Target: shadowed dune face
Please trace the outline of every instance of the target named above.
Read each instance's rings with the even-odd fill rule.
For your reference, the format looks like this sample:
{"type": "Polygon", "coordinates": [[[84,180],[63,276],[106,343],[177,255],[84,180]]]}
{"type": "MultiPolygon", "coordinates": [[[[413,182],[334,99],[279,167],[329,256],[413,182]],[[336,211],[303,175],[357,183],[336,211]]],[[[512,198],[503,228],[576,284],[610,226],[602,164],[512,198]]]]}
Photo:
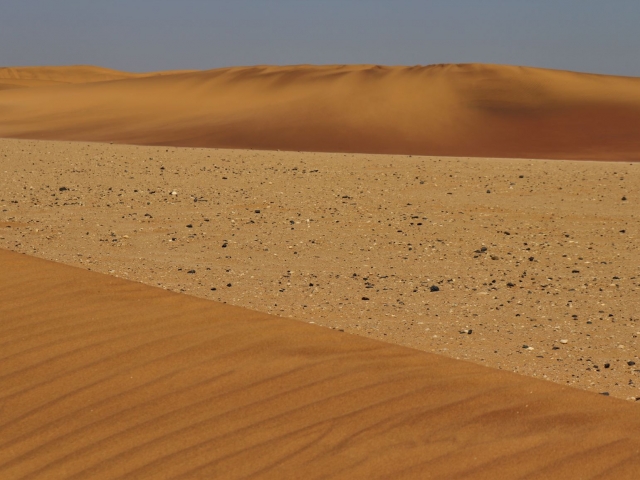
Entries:
{"type": "Polygon", "coordinates": [[[475,365],[200,299],[0,250],[0,345],[0,477],[4,479],[31,478],[465,478],[635,478],[640,467],[637,408],[620,401],[475,365]]]}
{"type": "MultiPolygon", "coordinates": [[[[623,160],[640,160],[640,79],[593,75],[519,67],[468,64],[419,67],[339,66],[241,67],[207,71],[136,75],[100,70],[80,73],[71,67],[52,74],[45,68],[22,73],[23,82],[64,81],[65,76],[78,83],[0,90],[0,137],[82,140],[158,145],[467,156],[623,160]]],[[[9,84],[11,69],[0,70],[0,84],[9,84]]]]}

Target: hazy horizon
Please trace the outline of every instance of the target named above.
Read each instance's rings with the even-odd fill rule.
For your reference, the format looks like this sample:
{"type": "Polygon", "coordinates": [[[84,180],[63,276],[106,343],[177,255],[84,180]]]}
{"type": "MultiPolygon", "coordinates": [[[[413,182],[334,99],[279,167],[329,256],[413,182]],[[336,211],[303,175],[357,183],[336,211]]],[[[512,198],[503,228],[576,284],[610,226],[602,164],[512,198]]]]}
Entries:
{"type": "Polygon", "coordinates": [[[536,67],[613,75],[640,76],[640,61],[636,52],[640,44],[640,31],[635,24],[640,15],[640,2],[620,0],[613,5],[598,0],[573,0],[528,2],[523,0],[457,0],[424,2],[412,0],[394,2],[381,0],[304,2],[289,0],[256,1],[252,0],[224,1],[116,0],[106,3],[90,3],[74,0],[20,2],[10,0],[0,5],[0,66],[73,65],[85,64],[135,72],[160,70],[207,69],[246,65],[350,64],[423,65],[446,63],[487,63],[536,67]]]}

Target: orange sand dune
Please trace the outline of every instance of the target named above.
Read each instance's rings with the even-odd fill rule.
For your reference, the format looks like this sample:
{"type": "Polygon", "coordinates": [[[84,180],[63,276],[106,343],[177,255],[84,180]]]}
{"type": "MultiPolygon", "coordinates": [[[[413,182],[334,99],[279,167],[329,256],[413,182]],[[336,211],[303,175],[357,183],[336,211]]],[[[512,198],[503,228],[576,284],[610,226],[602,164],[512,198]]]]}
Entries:
{"type": "MultiPolygon", "coordinates": [[[[6,88],[0,92],[0,136],[9,137],[122,142],[138,144],[217,147],[495,157],[558,158],[620,160],[640,160],[640,79],[584,74],[520,67],[469,64],[420,67],[342,66],[244,67],[192,72],[168,72],[164,75],[134,75],[88,67],[23,69],[21,82],[54,82],[58,84],[33,88],[6,88]]],[[[11,84],[10,77],[0,83],[11,84]]]]}
{"type": "Polygon", "coordinates": [[[133,78],[138,78],[179,73],[183,73],[187,71],[140,73],[129,73],[100,67],[80,65],[65,67],[52,66],[48,67],[0,67],[0,89],[46,86],[65,84],[75,84],[101,82],[133,78]]]}
{"type": "Polygon", "coordinates": [[[0,426],[0,479],[36,478],[328,478],[635,478],[640,468],[640,418],[636,405],[594,394],[318,327],[170,292],[10,252],[0,251],[0,426]]]}

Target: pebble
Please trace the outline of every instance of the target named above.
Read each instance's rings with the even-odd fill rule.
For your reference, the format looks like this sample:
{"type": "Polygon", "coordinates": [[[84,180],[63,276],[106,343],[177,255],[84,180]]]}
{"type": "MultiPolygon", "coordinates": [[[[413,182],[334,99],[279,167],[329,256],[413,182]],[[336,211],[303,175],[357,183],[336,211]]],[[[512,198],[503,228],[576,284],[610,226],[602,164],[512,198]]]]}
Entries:
{"type": "Polygon", "coordinates": [[[430,291],[433,292],[438,292],[440,290],[438,286],[434,285],[433,285],[430,287],[430,291]]]}
{"type": "Polygon", "coordinates": [[[566,339],[561,339],[560,342],[562,344],[567,344],[568,342],[568,340],[566,339]]]}

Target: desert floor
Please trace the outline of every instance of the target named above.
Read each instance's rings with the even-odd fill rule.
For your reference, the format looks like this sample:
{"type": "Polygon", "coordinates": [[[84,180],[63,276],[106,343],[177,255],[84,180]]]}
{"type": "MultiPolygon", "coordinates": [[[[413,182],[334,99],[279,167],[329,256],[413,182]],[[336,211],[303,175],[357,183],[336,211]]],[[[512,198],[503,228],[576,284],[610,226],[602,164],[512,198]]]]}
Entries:
{"type": "Polygon", "coordinates": [[[0,247],[184,293],[368,337],[626,399],[639,399],[640,282],[639,221],[640,165],[628,163],[432,157],[178,148],[2,139],[0,143],[0,247]]]}

